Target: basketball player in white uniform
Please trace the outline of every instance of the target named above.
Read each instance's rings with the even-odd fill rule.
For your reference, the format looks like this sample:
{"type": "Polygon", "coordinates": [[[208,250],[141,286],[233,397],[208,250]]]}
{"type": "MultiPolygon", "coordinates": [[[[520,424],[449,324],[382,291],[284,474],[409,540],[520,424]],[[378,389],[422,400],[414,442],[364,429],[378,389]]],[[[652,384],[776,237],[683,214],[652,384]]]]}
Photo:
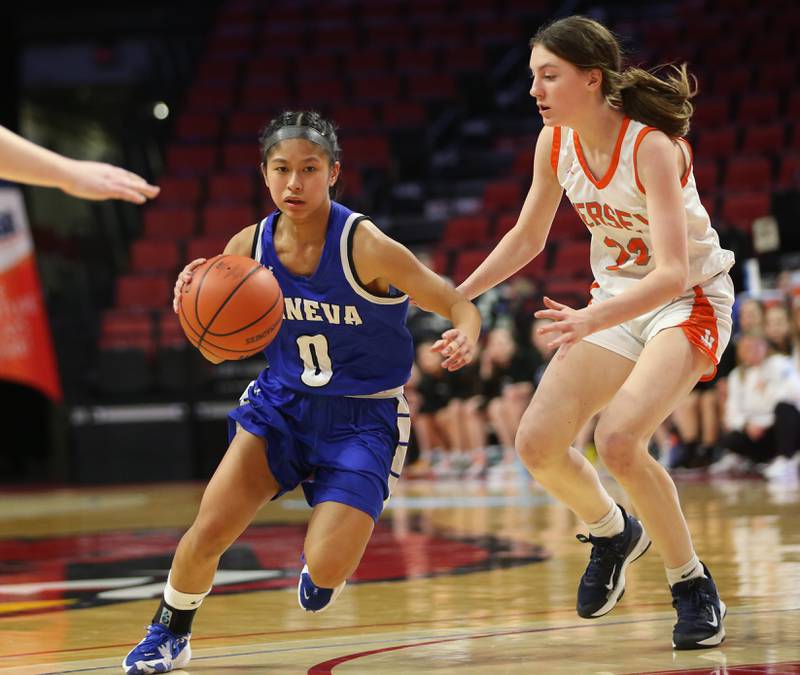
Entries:
{"type": "Polygon", "coordinates": [[[597,618],[612,610],[624,592],[627,566],[647,551],[652,540],[663,559],[678,618],[673,630],[673,649],[701,649],[722,643],[725,609],[708,569],[698,560],[671,476],[646,451],[651,434],[701,378],[711,378],[730,336],[733,287],[727,272],[735,261],[732,252],[722,249],[696,192],[689,145],[681,138],[688,130],[693,92],[684,66],[664,80],[639,69],[622,69],[619,46],[611,33],[597,21],[573,15],[542,28],[531,41],[532,92],[545,126],[537,140],[532,184],[516,224],[459,290],[472,299],[511,275],[541,252],[564,191],[591,233],[592,300],[586,308],[573,309],[549,298],[536,316],[554,320],[540,331],[553,337],[550,344],[558,348],[520,424],[515,443],[522,460],[538,481],[587,523],[589,534],[578,539],[592,545],[589,564],[578,586],[577,611],[584,618],[597,618]],[[604,408],[594,436],[598,453],[634,504],[638,518],[629,515],[611,499],[591,464],[570,445],[587,420],[604,408]]]}

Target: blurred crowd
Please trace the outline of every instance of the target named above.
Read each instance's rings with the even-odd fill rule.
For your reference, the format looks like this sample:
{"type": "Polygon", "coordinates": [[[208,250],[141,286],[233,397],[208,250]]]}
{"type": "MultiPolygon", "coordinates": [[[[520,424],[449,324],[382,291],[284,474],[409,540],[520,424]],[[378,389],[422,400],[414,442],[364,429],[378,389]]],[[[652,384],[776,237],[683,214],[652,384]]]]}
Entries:
{"type": "MultiPolygon", "coordinates": [[[[514,439],[517,427],[553,353],[537,330],[545,320],[533,320],[533,312],[543,304],[531,282],[521,277],[493,289],[477,300],[485,323],[478,355],[471,365],[452,373],[440,368],[441,357],[429,349],[447,325],[434,315],[412,307],[408,323],[416,344],[416,363],[406,390],[414,422],[414,444],[406,476],[494,478],[527,474],[514,455],[514,439]]],[[[743,293],[738,296],[734,308],[734,334],[712,381],[699,383],[676,411],[661,425],[651,441],[650,452],[673,473],[750,476],[776,481],[798,480],[800,460],[800,290],[787,285],[781,290],[771,290],[756,297],[743,293]]],[[[598,461],[593,441],[595,420],[590,421],[573,442],[593,463],[598,461]]]]}

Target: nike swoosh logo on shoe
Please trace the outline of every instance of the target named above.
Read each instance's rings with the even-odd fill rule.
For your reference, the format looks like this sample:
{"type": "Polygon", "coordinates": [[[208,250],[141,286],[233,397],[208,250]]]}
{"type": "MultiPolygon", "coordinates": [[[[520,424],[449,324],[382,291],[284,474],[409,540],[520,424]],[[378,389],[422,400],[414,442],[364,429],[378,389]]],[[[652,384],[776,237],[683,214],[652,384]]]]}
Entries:
{"type": "Polygon", "coordinates": [[[614,577],[616,569],[616,565],[613,566],[609,581],[605,586],[608,590],[612,590],[614,585],[614,577]]]}
{"type": "Polygon", "coordinates": [[[305,588],[303,588],[302,591],[304,599],[307,600],[310,598],[310,595],[307,593],[305,588]]]}
{"type": "Polygon", "coordinates": [[[713,607],[711,611],[713,619],[709,621],[710,626],[714,628],[717,628],[719,624],[719,621],[717,617],[717,613],[713,610],[713,607]]]}

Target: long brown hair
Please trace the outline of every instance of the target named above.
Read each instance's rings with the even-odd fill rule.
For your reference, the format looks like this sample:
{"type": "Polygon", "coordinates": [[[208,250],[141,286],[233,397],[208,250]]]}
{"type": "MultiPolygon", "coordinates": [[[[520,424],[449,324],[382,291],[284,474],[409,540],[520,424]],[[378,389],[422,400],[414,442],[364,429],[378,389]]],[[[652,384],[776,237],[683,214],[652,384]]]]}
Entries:
{"type": "Polygon", "coordinates": [[[688,73],[686,63],[666,67],[672,72],[662,78],[649,71],[634,67],[622,68],[622,52],[618,40],[604,25],[590,18],[577,15],[558,20],[540,28],[530,42],[531,47],[538,44],[582,70],[599,69],[602,73],[602,93],[609,104],[622,110],[628,117],[658,129],[673,138],[688,134],[693,107],[690,100],[697,93],[696,79],[688,73]]]}

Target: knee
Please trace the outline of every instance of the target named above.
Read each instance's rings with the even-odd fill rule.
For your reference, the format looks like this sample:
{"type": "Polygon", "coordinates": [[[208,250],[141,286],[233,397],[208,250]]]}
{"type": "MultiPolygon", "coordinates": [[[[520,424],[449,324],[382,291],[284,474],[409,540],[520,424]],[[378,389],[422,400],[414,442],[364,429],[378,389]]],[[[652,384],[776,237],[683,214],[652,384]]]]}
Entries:
{"type": "Polygon", "coordinates": [[[231,533],[228,524],[219,518],[209,517],[211,518],[198,518],[186,533],[193,555],[203,558],[219,557],[231,544],[237,535],[231,533]]]}
{"type": "Polygon", "coordinates": [[[595,444],[598,454],[611,474],[621,480],[630,473],[638,459],[642,443],[639,435],[627,429],[621,428],[608,428],[600,422],[595,432],[595,444]]]}
{"type": "Polygon", "coordinates": [[[344,558],[329,554],[324,559],[314,555],[310,555],[306,551],[306,561],[311,578],[314,584],[321,588],[335,588],[344,581],[354,572],[357,565],[353,565],[352,561],[346,560],[344,558]]]}
{"type": "Polygon", "coordinates": [[[549,432],[546,424],[523,420],[518,428],[515,440],[515,447],[522,462],[532,473],[547,468],[566,452],[569,441],[565,444],[561,443],[549,432]]]}

